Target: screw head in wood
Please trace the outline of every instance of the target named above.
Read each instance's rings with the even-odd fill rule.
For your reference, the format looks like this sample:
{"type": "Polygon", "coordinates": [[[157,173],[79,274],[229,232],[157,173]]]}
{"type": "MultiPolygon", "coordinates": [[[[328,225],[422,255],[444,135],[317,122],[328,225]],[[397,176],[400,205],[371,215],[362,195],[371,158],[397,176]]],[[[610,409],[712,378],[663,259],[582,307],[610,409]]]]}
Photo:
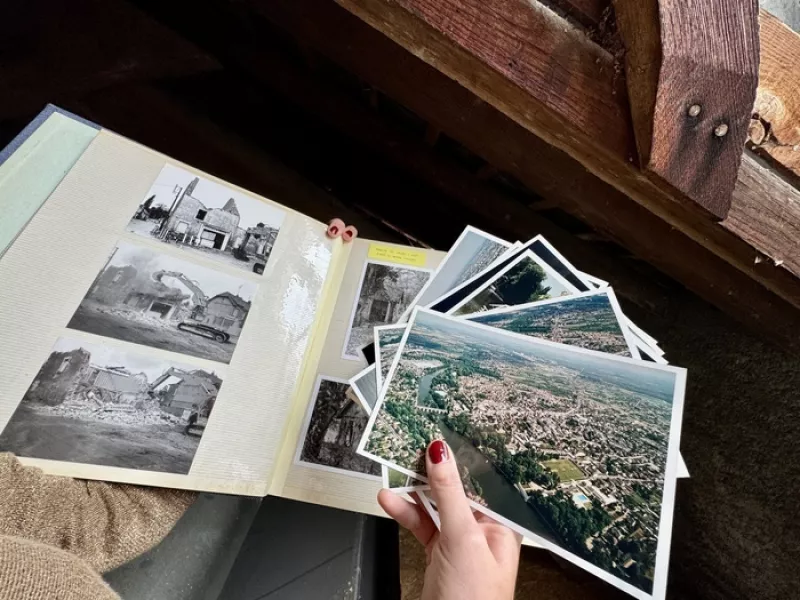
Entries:
{"type": "Polygon", "coordinates": [[[713,132],[715,136],[720,138],[725,136],[728,132],[729,128],[726,123],[722,123],[716,126],[713,132]]]}
{"type": "Polygon", "coordinates": [[[694,104],[689,107],[688,111],[688,115],[693,118],[698,116],[701,112],[702,111],[702,107],[698,104],[694,104]]]}

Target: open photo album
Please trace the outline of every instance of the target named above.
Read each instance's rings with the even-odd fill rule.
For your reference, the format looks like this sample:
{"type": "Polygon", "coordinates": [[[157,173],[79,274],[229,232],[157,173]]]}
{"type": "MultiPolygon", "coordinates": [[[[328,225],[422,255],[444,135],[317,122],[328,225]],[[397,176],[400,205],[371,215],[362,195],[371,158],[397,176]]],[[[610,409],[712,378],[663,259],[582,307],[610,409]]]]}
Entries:
{"type": "Polygon", "coordinates": [[[579,270],[541,235],[512,242],[468,226],[447,252],[357,238],[349,243],[327,236],[326,224],[199,171],[59,109],[50,106],[0,154],[0,204],[15,216],[0,225],[0,449],[54,475],[251,496],[272,495],[383,516],[375,498],[382,487],[420,503],[438,526],[436,503],[426,479],[424,453],[431,440],[444,439],[453,450],[471,506],[522,534],[527,545],[547,549],[637,598],[664,598],[676,479],[689,476],[679,452],[686,370],[669,365],[656,340],[626,317],[610,283],[579,270]]]}

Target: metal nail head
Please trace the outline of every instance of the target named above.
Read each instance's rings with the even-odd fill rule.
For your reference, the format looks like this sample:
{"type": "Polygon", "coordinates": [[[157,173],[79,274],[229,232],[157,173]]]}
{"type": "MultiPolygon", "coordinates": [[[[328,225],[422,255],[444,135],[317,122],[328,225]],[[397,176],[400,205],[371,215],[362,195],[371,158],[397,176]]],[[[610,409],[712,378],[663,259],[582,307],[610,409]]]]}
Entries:
{"type": "Polygon", "coordinates": [[[721,138],[725,136],[728,132],[729,128],[727,124],[725,123],[720,123],[714,130],[714,135],[721,138]]]}
{"type": "Polygon", "coordinates": [[[688,115],[693,118],[698,116],[701,112],[702,108],[699,104],[694,104],[689,107],[688,111],[688,115]]]}

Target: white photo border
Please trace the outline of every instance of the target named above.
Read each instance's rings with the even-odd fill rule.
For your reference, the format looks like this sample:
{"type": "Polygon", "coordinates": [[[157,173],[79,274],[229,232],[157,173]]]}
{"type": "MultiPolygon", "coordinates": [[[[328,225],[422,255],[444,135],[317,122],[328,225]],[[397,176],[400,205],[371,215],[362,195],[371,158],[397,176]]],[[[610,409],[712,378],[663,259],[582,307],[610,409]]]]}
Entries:
{"type": "Polygon", "coordinates": [[[403,313],[397,323],[405,323],[423,295],[427,290],[451,258],[458,246],[470,232],[472,233],[503,246],[507,248],[506,253],[513,244],[505,240],[490,234],[468,224],[453,244],[447,254],[434,271],[429,279],[412,301],[403,313]]]}
{"type": "Polygon", "coordinates": [[[445,314],[456,316],[453,314],[471,300],[491,286],[495,282],[525,260],[531,260],[543,269],[548,276],[556,280],[570,292],[570,296],[558,296],[563,298],[572,297],[580,291],[565,279],[536,255],[532,251],[528,250],[517,257],[500,270],[447,311],[445,314]]]}
{"type": "Polygon", "coordinates": [[[609,288],[597,289],[568,296],[562,296],[524,304],[497,308],[492,310],[464,315],[452,315],[458,320],[472,320],[482,317],[519,311],[546,305],[563,303],[583,298],[597,296],[607,296],[618,324],[631,354],[631,358],[640,359],[639,350],[636,344],[636,338],[626,325],[626,320],[613,289],[609,288]]]}
{"type": "MultiPolygon", "coordinates": [[[[525,537],[529,537],[544,548],[569,561],[639,600],[661,600],[665,598],[677,479],[676,475],[686,380],[686,371],[680,368],[602,353],[577,347],[569,346],[569,352],[602,356],[607,360],[634,363],[641,368],[672,372],[675,377],[668,448],[664,476],[656,553],[655,573],[653,581],[653,593],[649,594],[574,554],[563,547],[538,536],[489,509],[470,500],[473,509],[483,512],[525,537]]],[[[369,452],[365,448],[385,398],[380,396],[357,448],[357,453],[400,472],[405,473],[427,482],[427,478],[369,452]]],[[[453,321],[460,321],[452,316],[417,307],[413,312],[388,376],[390,381],[397,368],[409,335],[419,313],[425,313],[453,321]]],[[[470,322],[468,326],[496,331],[498,335],[528,339],[528,344],[564,347],[564,345],[470,322]]]]}
{"type": "Polygon", "coordinates": [[[406,324],[401,324],[399,325],[392,325],[376,326],[374,329],[374,349],[375,360],[374,364],[376,368],[375,375],[377,384],[378,396],[379,398],[383,386],[385,382],[382,380],[381,367],[382,362],[381,355],[380,332],[390,330],[402,330],[406,328],[406,324]]]}
{"type": "MultiPolygon", "coordinates": [[[[347,381],[360,403],[362,407],[368,415],[371,415],[372,409],[369,405],[363,393],[358,386],[358,381],[367,376],[369,376],[370,371],[376,369],[376,363],[371,364],[352,377],[347,381]]],[[[377,405],[377,399],[376,401],[376,407],[377,405]]]]}
{"type": "MultiPolygon", "coordinates": [[[[382,481],[381,475],[372,475],[335,467],[308,462],[301,459],[302,450],[304,446],[321,385],[323,381],[328,381],[344,385],[349,383],[346,379],[322,374],[318,374],[313,390],[312,395],[308,404],[305,415],[293,461],[294,465],[306,468],[310,468],[340,475],[373,481],[382,481]]],[[[368,411],[366,415],[371,415],[368,411]]]]}
{"type": "Polygon", "coordinates": [[[363,361],[365,357],[347,353],[347,348],[352,335],[353,324],[357,310],[360,298],[366,272],[370,265],[375,264],[400,269],[424,272],[429,273],[429,277],[426,283],[430,282],[432,276],[432,270],[426,268],[371,259],[364,260],[364,262],[349,318],[345,337],[341,352],[341,358],[345,360],[358,361],[363,361]]]}

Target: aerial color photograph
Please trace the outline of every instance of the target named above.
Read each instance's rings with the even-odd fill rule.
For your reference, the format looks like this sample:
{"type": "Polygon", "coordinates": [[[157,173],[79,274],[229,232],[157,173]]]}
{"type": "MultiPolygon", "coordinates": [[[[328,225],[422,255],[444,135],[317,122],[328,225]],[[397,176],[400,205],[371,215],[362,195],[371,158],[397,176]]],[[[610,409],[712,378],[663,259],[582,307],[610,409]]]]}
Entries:
{"type": "Polygon", "coordinates": [[[515,525],[522,534],[550,541],[565,557],[585,560],[612,578],[651,594],[656,568],[656,552],[663,533],[659,531],[668,455],[678,450],[670,445],[673,413],[681,410],[684,378],[682,370],[548,342],[424,310],[417,310],[387,387],[361,441],[360,452],[406,473],[424,476],[424,450],[433,439],[444,438],[454,452],[468,497],[478,507],[515,525]]]}

